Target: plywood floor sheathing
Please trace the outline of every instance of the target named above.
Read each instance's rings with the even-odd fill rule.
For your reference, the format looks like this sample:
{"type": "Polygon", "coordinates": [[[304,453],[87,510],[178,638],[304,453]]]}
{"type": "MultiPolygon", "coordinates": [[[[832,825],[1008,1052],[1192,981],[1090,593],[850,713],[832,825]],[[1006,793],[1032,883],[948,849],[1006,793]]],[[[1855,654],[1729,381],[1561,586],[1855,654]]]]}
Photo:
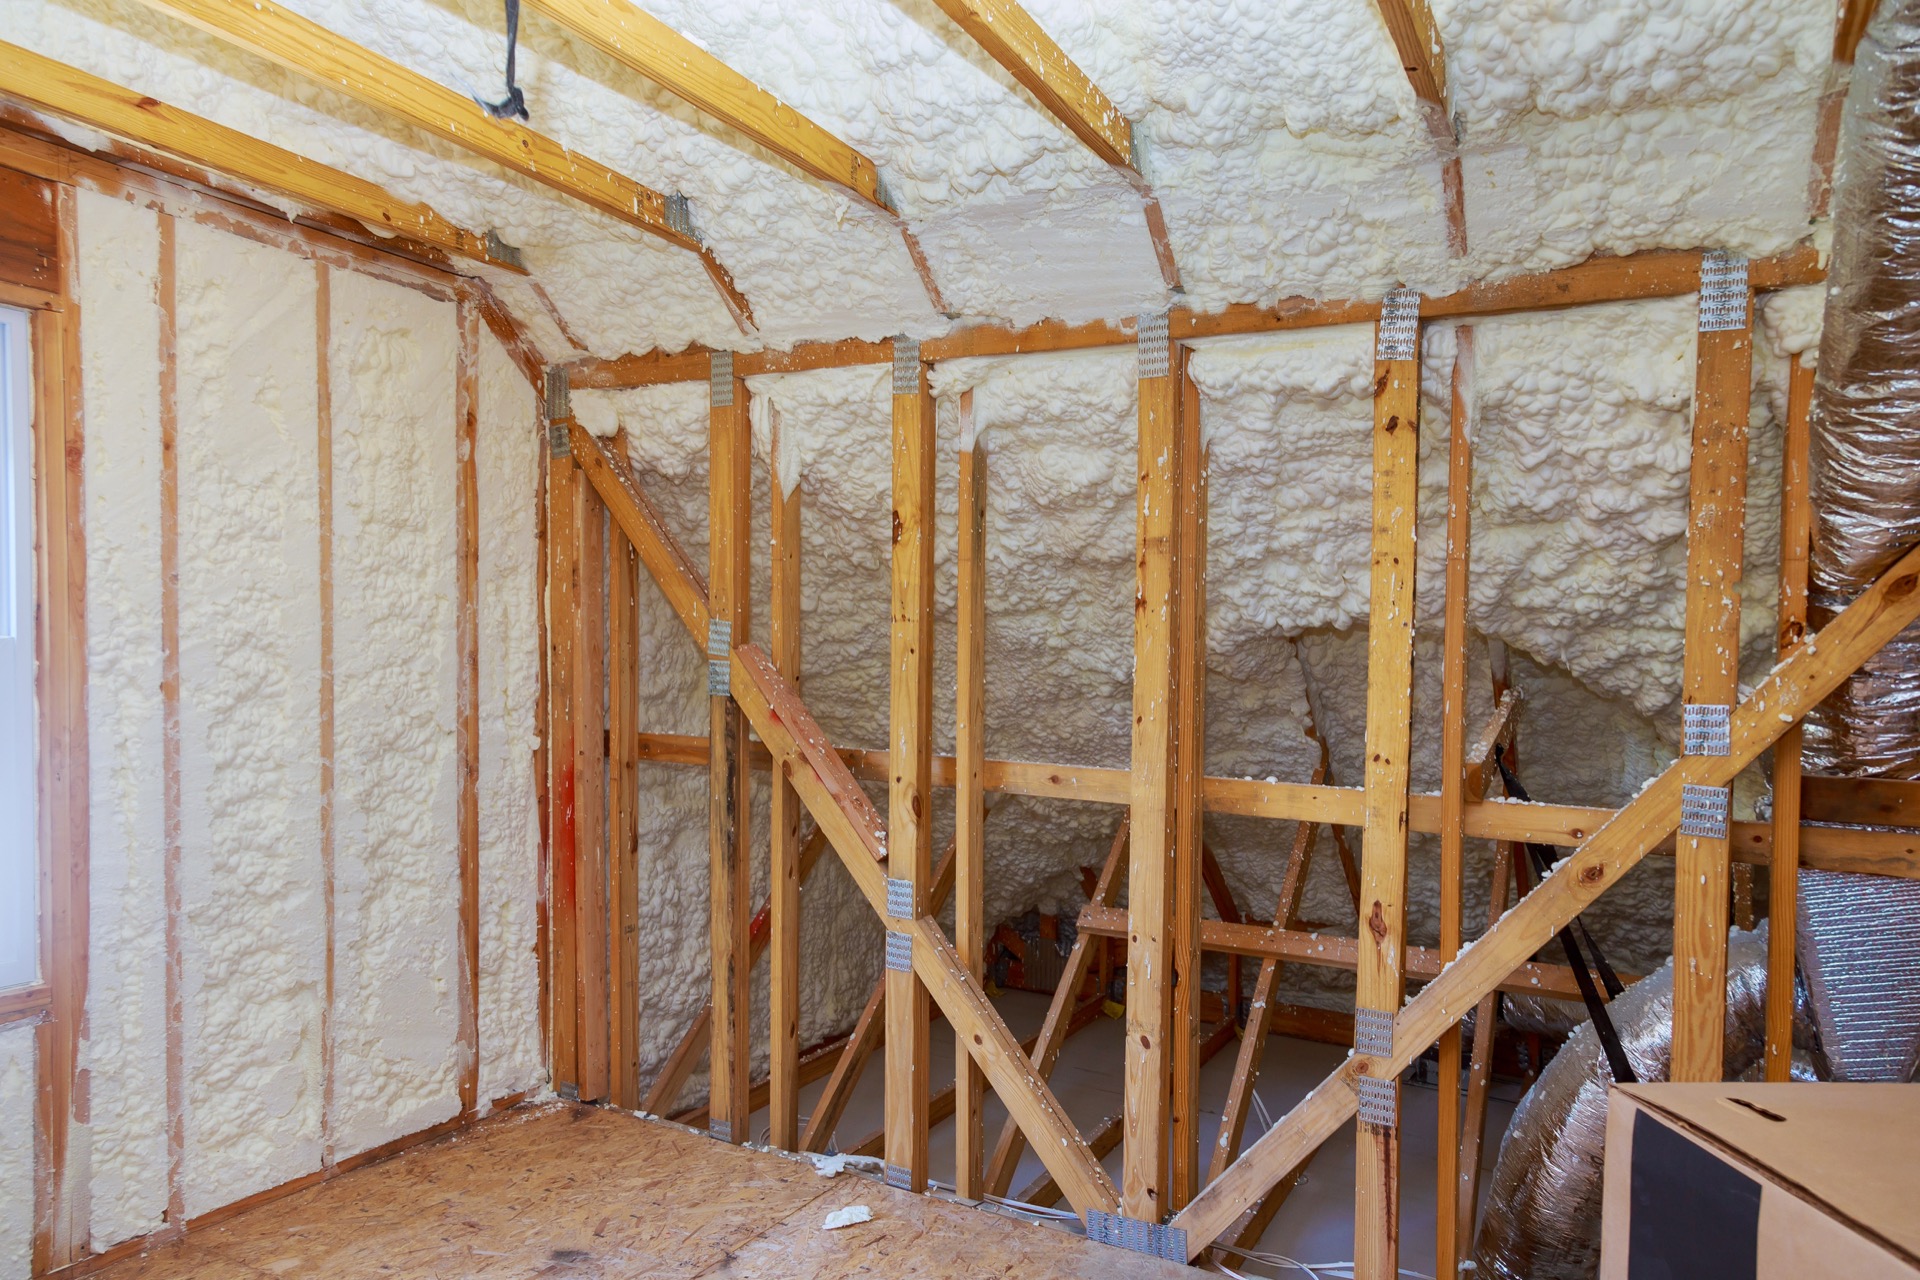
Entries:
{"type": "Polygon", "coordinates": [[[556,1104],[521,1109],[462,1133],[272,1202],[97,1273],[111,1280],[282,1280],[289,1276],[395,1280],[542,1277],[708,1277],[749,1278],[1098,1276],[1100,1280],[1156,1280],[1190,1274],[1186,1269],[1087,1242],[1071,1235],[951,1203],[895,1192],[864,1176],[820,1177],[808,1163],[727,1146],[672,1126],[595,1108],[556,1104]],[[874,1221],[830,1232],[820,1226],[830,1212],[851,1204],[868,1205],[874,1221]]]}

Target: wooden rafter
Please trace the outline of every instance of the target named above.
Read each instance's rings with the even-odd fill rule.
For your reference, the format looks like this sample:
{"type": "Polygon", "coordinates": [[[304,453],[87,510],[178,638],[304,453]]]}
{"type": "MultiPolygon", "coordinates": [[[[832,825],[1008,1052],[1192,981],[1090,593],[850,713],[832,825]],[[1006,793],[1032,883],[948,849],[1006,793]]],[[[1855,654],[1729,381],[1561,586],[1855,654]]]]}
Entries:
{"type": "MultiPolygon", "coordinates": [[[[1678,825],[1682,770],[1678,761],[1652,780],[1631,803],[1558,865],[1553,876],[1525,897],[1399,1012],[1394,1021],[1391,1055],[1349,1058],[1173,1220],[1186,1231],[1190,1258],[1209,1246],[1265,1191],[1291,1172],[1356,1113],[1355,1082],[1363,1069],[1398,1074],[1433,1043],[1445,1028],[1612,885],[1678,825]]],[[[1809,642],[1773,669],[1733,714],[1727,757],[1686,757],[1713,761],[1709,772],[1693,781],[1724,786],[1785,730],[1920,614],[1920,548],[1909,552],[1809,642]]]]}
{"type": "Polygon", "coordinates": [[[421,129],[697,255],[742,329],[751,329],[751,308],[722,264],[669,210],[668,197],[517,122],[493,119],[462,94],[340,36],[270,0],[142,0],[146,4],[414,127],[421,129]]]}
{"type": "Polygon", "coordinates": [[[519,272],[524,269],[490,252],[486,237],[451,224],[425,204],[398,199],[377,185],[14,45],[0,42],[0,94],[192,163],[204,165],[254,188],[272,191],[352,219],[381,232],[404,236],[502,269],[519,272]]]}
{"type": "Polygon", "coordinates": [[[1140,171],[1134,148],[1132,126],[1110,99],[1015,0],[936,0],[937,5],[1041,104],[1053,116],[1100,158],[1127,178],[1141,194],[1149,235],[1167,288],[1178,291],[1182,285],[1157,197],[1140,171]]]}
{"type": "MultiPolygon", "coordinates": [[[[770,1060],[769,1071],[769,1133],[771,1146],[794,1151],[799,1146],[800,975],[803,851],[800,836],[803,808],[782,771],[777,771],[771,788],[768,935],[771,952],[769,983],[770,1060]]],[[[777,406],[770,406],[770,595],[769,652],[782,674],[798,687],[801,669],[801,534],[802,496],[797,477],[784,476],[780,461],[785,426],[777,406]]],[[[750,929],[748,966],[754,963],[753,937],[750,929]]]]}
{"type": "Polygon", "coordinates": [[[1406,75],[1437,139],[1451,145],[1453,140],[1448,108],[1444,50],[1439,30],[1426,0],[1377,0],[1380,11],[1406,75]]]}

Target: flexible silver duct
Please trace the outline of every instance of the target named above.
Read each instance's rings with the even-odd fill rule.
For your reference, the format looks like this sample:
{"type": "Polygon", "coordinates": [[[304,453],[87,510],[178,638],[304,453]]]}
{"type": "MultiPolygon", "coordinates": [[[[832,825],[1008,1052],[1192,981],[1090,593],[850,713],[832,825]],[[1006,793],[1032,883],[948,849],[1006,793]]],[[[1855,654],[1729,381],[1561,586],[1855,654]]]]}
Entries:
{"type": "MultiPolygon", "coordinates": [[[[1582,1023],[1537,1079],[1509,1123],[1485,1197],[1486,1209],[1475,1249],[1477,1275],[1505,1280],[1586,1280],[1597,1273],[1605,1122],[1611,1075],[1591,1023],[1582,1023]]],[[[1764,1045],[1766,929],[1750,933],[1735,931],[1729,941],[1725,1065],[1728,1078],[1738,1077],[1760,1060],[1764,1045]]],[[[1609,1006],[1611,1015],[1636,1074],[1643,1082],[1668,1079],[1671,1052],[1673,981],[1671,960],[1657,972],[1635,983],[1609,1006]]]]}
{"type": "MultiPolygon", "coordinates": [[[[1813,533],[1810,620],[1816,628],[1867,587],[1920,537],[1920,0],[1884,0],[1859,47],[1842,121],[1833,199],[1834,241],[1811,419],[1813,533]]],[[[1920,778],[1920,626],[1903,632],[1808,719],[1807,762],[1815,771],[1852,776],[1920,778]]]]}

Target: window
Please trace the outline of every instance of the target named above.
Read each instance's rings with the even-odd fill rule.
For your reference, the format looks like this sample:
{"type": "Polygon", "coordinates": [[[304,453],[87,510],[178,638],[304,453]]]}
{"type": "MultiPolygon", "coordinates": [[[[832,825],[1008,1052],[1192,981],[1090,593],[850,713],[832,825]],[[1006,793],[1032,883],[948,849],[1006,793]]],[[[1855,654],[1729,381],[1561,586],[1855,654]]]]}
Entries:
{"type": "Polygon", "coordinates": [[[31,985],[39,979],[39,862],[37,831],[37,744],[35,694],[34,529],[28,314],[0,307],[0,990],[31,985]]]}

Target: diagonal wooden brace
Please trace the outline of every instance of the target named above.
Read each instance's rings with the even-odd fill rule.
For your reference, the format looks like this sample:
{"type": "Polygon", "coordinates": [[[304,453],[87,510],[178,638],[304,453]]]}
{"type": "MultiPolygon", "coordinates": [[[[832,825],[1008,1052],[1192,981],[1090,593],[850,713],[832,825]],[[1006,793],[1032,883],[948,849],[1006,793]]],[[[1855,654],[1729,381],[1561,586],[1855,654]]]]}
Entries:
{"type": "Polygon", "coordinates": [[[877,814],[837,752],[807,752],[802,742],[825,743],[824,736],[799,698],[758,645],[736,646],[731,657],[733,696],[774,757],[787,763],[793,786],[875,912],[892,930],[911,935],[914,969],[1036,1151],[1077,1212],[1116,1210],[1119,1199],[1110,1179],[1062,1107],[932,917],[889,919],[886,909],[886,831],[877,814]]]}
{"type": "MultiPolygon", "coordinates": [[[[1677,828],[1681,796],[1680,762],[1667,768],[1451,964],[1395,1017],[1391,1057],[1351,1056],[1171,1221],[1186,1232],[1190,1259],[1209,1246],[1272,1186],[1288,1175],[1355,1114],[1357,1078],[1396,1076],[1483,996],[1677,828]]],[[[1724,786],[1920,613],[1920,547],[1909,552],[1813,638],[1774,668],[1734,713],[1727,757],[1690,757],[1696,782],[1724,786]],[[1711,761],[1708,776],[1701,777],[1700,761],[1711,761]]]]}

